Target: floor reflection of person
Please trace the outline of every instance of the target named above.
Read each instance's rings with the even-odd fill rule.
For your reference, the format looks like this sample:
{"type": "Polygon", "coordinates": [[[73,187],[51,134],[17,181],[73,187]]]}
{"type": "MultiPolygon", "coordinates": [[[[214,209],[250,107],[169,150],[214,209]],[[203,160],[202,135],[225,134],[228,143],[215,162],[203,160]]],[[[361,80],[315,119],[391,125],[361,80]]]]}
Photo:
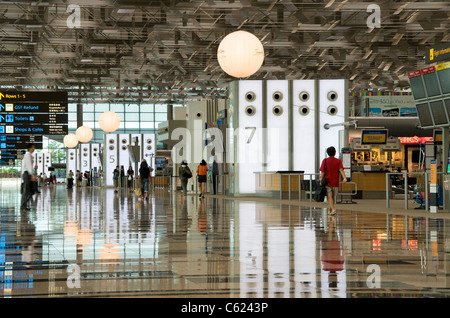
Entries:
{"type": "Polygon", "coordinates": [[[322,236],[321,253],[321,258],[323,269],[324,271],[328,272],[329,288],[333,288],[337,287],[337,272],[341,271],[343,270],[344,258],[341,252],[340,241],[335,229],[335,216],[328,216],[328,228],[326,233],[322,236]]]}

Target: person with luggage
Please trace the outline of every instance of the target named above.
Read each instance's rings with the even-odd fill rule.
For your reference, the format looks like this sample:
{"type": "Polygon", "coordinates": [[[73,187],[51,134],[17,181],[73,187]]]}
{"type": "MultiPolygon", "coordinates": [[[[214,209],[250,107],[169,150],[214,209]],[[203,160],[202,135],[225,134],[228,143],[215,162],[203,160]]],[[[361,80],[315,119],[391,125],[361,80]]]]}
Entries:
{"type": "Polygon", "coordinates": [[[339,158],[335,158],[336,150],[334,147],[327,148],[327,153],[329,157],[324,159],[322,162],[320,169],[321,174],[320,179],[321,183],[326,179],[326,184],[328,207],[328,213],[333,216],[336,213],[335,204],[340,181],[340,175],[342,175],[342,181],[344,184],[347,180],[344,171],[342,162],[339,158]]]}
{"type": "Polygon", "coordinates": [[[187,160],[183,160],[180,167],[179,168],[179,176],[181,183],[182,188],[184,197],[185,196],[187,196],[187,186],[188,180],[192,177],[192,173],[190,169],[187,164],[187,160]]]}

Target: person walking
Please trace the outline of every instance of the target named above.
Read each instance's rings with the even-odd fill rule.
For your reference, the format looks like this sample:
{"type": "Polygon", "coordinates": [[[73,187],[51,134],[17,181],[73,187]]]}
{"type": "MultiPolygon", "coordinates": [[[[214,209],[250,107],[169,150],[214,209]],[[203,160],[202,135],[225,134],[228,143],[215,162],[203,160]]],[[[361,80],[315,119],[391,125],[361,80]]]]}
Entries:
{"type": "Polygon", "coordinates": [[[328,205],[328,213],[333,216],[336,213],[335,204],[340,181],[340,175],[342,175],[343,183],[347,182],[346,178],[341,160],[339,158],[335,158],[336,150],[334,147],[327,148],[327,153],[329,157],[324,159],[321,164],[320,170],[321,174],[320,178],[321,184],[326,178],[326,185],[328,205]]]}
{"type": "Polygon", "coordinates": [[[67,175],[67,189],[72,189],[73,185],[73,173],[71,169],[67,175]]]}
{"type": "Polygon", "coordinates": [[[118,192],[118,185],[120,172],[119,171],[119,166],[117,165],[113,172],[113,180],[114,188],[114,192],[118,192]]]}
{"type": "Polygon", "coordinates": [[[127,171],[127,185],[130,192],[134,191],[133,190],[133,184],[134,174],[134,170],[133,170],[131,165],[130,165],[128,170],[127,171]]]}
{"type": "Polygon", "coordinates": [[[27,145],[27,151],[24,156],[22,162],[22,182],[23,182],[21,202],[21,210],[30,210],[27,205],[29,200],[32,195],[32,182],[37,182],[37,178],[34,174],[33,167],[33,158],[32,154],[35,150],[35,145],[31,143],[27,145]]]}
{"type": "Polygon", "coordinates": [[[143,197],[147,200],[148,200],[149,182],[150,170],[147,163],[145,159],[143,159],[140,166],[139,172],[139,176],[141,184],[141,189],[143,197]]]}
{"type": "Polygon", "coordinates": [[[183,160],[180,167],[179,168],[179,176],[181,183],[182,188],[184,197],[185,196],[187,196],[187,186],[188,180],[192,177],[192,173],[190,169],[187,164],[187,161],[183,160]]]}
{"type": "MultiPolygon", "coordinates": [[[[32,184],[34,191],[34,192],[39,193],[41,193],[39,189],[40,185],[39,180],[39,178],[36,178],[36,181],[33,181],[32,184]]],[[[34,174],[36,177],[38,176],[37,171],[38,173],[38,167],[39,166],[35,165],[33,170],[34,174]]]]}
{"type": "Polygon", "coordinates": [[[215,195],[217,194],[218,178],[219,172],[219,168],[218,164],[214,158],[214,160],[212,164],[212,172],[211,177],[212,175],[213,190],[213,194],[215,195]]]}
{"type": "Polygon", "coordinates": [[[204,199],[204,195],[206,187],[207,175],[208,169],[207,164],[205,160],[202,160],[200,164],[198,165],[197,169],[198,181],[200,193],[199,197],[204,199]]]}

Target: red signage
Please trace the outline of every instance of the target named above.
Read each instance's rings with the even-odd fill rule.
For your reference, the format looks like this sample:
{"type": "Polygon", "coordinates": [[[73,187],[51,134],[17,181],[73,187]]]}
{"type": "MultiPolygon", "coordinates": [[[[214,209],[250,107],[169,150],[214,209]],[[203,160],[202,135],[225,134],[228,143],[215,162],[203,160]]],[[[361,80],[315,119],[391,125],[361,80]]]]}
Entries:
{"type": "Polygon", "coordinates": [[[426,74],[435,72],[436,70],[434,66],[429,66],[431,67],[427,67],[420,70],[421,74],[424,75],[426,74]]]}
{"type": "Polygon", "coordinates": [[[421,74],[420,70],[415,70],[417,71],[412,71],[408,72],[408,77],[410,78],[420,76],[421,74]]]}
{"type": "Polygon", "coordinates": [[[427,142],[433,142],[433,137],[419,137],[415,136],[413,137],[398,137],[400,140],[401,144],[423,144],[427,142]]]}

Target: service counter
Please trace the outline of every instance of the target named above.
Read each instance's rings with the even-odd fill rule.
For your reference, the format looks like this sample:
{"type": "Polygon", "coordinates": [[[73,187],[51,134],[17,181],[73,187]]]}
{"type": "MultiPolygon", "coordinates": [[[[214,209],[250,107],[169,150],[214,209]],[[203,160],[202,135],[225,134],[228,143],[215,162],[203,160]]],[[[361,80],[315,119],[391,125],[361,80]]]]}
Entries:
{"type": "MultiPolygon", "coordinates": [[[[389,171],[363,171],[361,172],[352,172],[351,182],[355,183],[357,187],[357,192],[353,199],[384,199],[386,196],[386,173],[389,171]]],[[[350,185],[346,185],[345,182],[342,186],[342,191],[350,191],[350,185]]]]}
{"type": "MultiPolygon", "coordinates": [[[[309,192],[309,178],[305,180],[303,171],[277,171],[275,172],[255,172],[255,185],[256,193],[261,194],[268,197],[298,199],[301,191],[302,200],[305,197],[305,191],[309,192]]],[[[352,199],[384,199],[386,195],[386,173],[389,171],[363,171],[361,172],[352,172],[352,176],[351,183],[355,183],[357,191],[352,199]]],[[[351,192],[355,190],[354,185],[342,183],[342,192],[351,192]]]]}
{"type": "Polygon", "coordinates": [[[298,199],[299,188],[302,187],[301,183],[304,179],[304,171],[273,171],[271,172],[255,172],[255,189],[257,193],[261,194],[265,194],[265,196],[280,198],[280,194],[284,198],[288,198],[291,193],[290,199],[298,199]]]}

